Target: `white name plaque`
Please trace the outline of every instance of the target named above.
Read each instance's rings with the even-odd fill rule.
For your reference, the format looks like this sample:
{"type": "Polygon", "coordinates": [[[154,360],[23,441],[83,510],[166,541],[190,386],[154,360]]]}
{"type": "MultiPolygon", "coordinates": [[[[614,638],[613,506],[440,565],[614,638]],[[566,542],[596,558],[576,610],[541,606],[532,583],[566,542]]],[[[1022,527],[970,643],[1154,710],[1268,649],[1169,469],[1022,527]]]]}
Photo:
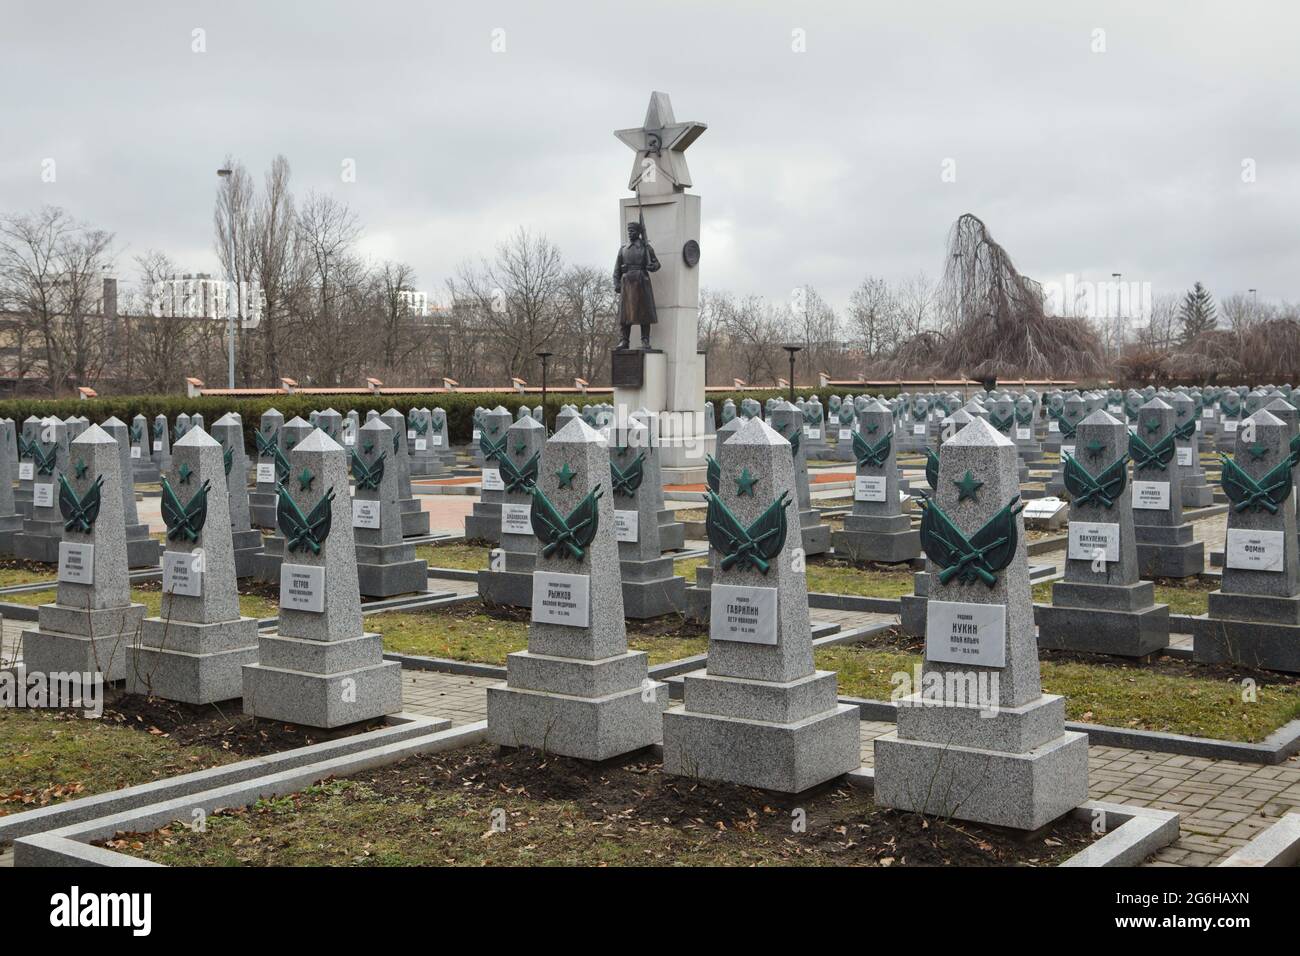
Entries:
{"type": "Polygon", "coordinates": [[[778,592],[776,588],[714,584],[711,588],[711,639],[769,645],[777,644],[777,608],[778,592]]]}
{"type": "Polygon", "coordinates": [[[504,484],[497,468],[483,468],[481,474],[481,490],[504,491],[504,484]]]}
{"type": "Polygon", "coordinates": [[[1192,468],[1194,461],[1191,447],[1176,448],[1177,462],[1180,467],[1187,468],[1192,468]]]}
{"type": "Polygon", "coordinates": [[[858,501],[871,502],[882,502],[886,500],[886,476],[858,475],[855,479],[854,499],[858,501]]]}
{"type": "Polygon", "coordinates": [[[33,480],[35,471],[33,461],[20,462],[19,469],[19,480],[33,480]]]}
{"type": "Polygon", "coordinates": [[[33,485],[33,503],[35,507],[39,507],[50,508],[55,506],[54,484],[50,483],[38,483],[33,485]]]}
{"type": "Polygon", "coordinates": [[[1229,568],[1270,572],[1282,572],[1284,568],[1284,531],[1257,531],[1241,529],[1231,529],[1227,532],[1225,548],[1225,566],[1229,568]]]}
{"type": "Polygon", "coordinates": [[[60,543],[57,579],[61,582],[90,585],[94,583],[94,545],[89,543],[74,543],[65,541],[60,543]]]}
{"type": "Polygon", "coordinates": [[[502,504],[501,511],[501,530],[502,534],[523,535],[533,535],[531,520],[531,504],[502,504]]]}
{"type": "Polygon", "coordinates": [[[1081,560],[1094,561],[1099,555],[1107,563],[1119,562],[1120,526],[1116,523],[1103,523],[1070,521],[1068,531],[1068,558],[1072,560],[1081,560]]]}
{"type": "Polygon", "coordinates": [[[272,484],[276,482],[275,465],[271,462],[258,462],[256,469],[256,482],[259,484],[272,484]]]}
{"type": "Polygon", "coordinates": [[[931,599],[927,605],[926,656],[928,660],[996,667],[1005,666],[1006,605],[939,601],[931,599]]]}
{"type": "Polygon", "coordinates": [[[197,553],[164,551],[162,564],[164,593],[186,596],[201,596],[203,575],[201,558],[197,553]]]}
{"type": "Polygon", "coordinates": [[[133,459],[142,459],[142,448],[138,445],[132,445],[130,451],[130,457],[133,459]]]}
{"type": "Polygon", "coordinates": [[[636,543],[639,539],[639,512],[634,510],[615,510],[614,514],[615,522],[615,537],[618,542],[636,543]]]}
{"type": "Polygon", "coordinates": [[[1032,427],[1017,426],[1015,430],[1015,438],[1018,440],[1028,440],[1032,439],[1032,427]]]}
{"type": "Polygon", "coordinates": [[[381,502],[377,500],[369,500],[353,498],[352,503],[352,526],[356,528],[381,529],[381,502]]]}
{"type": "Polygon", "coordinates": [[[1155,510],[1166,510],[1170,509],[1169,482],[1147,481],[1140,481],[1134,480],[1133,485],[1132,505],[1134,509],[1155,510]]]}
{"type": "Polygon", "coordinates": [[[324,596],[325,570],[323,566],[312,566],[296,565],[286,562],[281,565],[280,586],[280,605],[282,609],[318,613],[322,613],[324,609],[324,596]]]}
{"type": "Polygon", "coordinates": [[[533,571],[532,611],[531,618],[533,622],[579,627],[588,627],[590,617],[589,590],[590,580],[588,575],[563,573],[547,571],[533,571]]]}

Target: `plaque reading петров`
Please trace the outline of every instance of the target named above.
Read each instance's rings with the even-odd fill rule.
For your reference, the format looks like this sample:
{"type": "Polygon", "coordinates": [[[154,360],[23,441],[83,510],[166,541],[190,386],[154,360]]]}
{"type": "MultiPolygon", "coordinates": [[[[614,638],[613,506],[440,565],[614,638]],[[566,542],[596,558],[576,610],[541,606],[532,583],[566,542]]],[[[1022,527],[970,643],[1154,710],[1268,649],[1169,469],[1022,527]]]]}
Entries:
{"type": "Polygon", "coordinates": [[[55,506],[54,483],[39,483],[33,485],[33,503],[34,507],[42,508],[51,508],[55,506]]]}
{"type": "Polygon", "coordinates": [[[927,602],[926,653],[927,660],[986,666],[1001,667],[1005,665],[1006,641],[1006,607],[1001,604],[980,604],[931,600],[927,602]]]}
{"type": "Polygon", "coordinates": [[[501,504],[501,534],[532,535],[533,533],[531,522],[531,506],[527,504],[514,504],[501,504]]]}
{"type": "Polygon", "coordinates": [[[777,644],[777,588],[730,585],[722,585],[714,583],[711,588],[711,616],[710,639],[770,645],[777,644]]]}
{"type": "Polygon", "coordinates": [[[636,543],[639,539],[639,512],[634,510],[615,510],[614,514],[615,520],[615,537],[617,542],[636,543]]]}
{"type": "Polygon", "coordinates": [[[1282,572],[1284,568],[1284,532],[1240,529],[1228,529],[1225,543],[1225,566],[1229,568],[1270,572],[1282,572]]]}
{"type": "Polygon", "coordinates": [[[58,581],[63,582],[89,585],[94,583],[94,545],[87,543],[75,543],[64,541],[59,544],[58,581]]]}
{"type": "Polygon", "coordinates": [[[292,565],[287,562],[281,565],[280,586],[280,605],[283,610],[292,610],[319,613],[324,612],[324,598],[325,568],[321,566],[292,565]]]}
{"type": "Polygon", "coordinates": [[[1170,483],[1166,482],[1133,480],[1132,508],[1136,509],[1153,510],[1168,510],[1170,506],[1170,483]]]}
{"type": "Polygon", "coordinates": [[[500,471],[496,468],[483,468],[481,474],[481,488],[485,491],[489,490],[494,491],[504,491],[504,484],[500,476],[500,471]]]}
{"type": "Polygon", "coordinates": [[[357,528],[377,529],[381,528],[381,502],[376,500],[366,500],[353,498],[352,503],[352,527],[357,528]]]}
{"type": "Polygon", "coordinates": [[[531,620],[538,623],[547,623],[578,627],[588,627],[590,622],[589,575],[541,571],[533,571],[532,609],[531,620]]]}
{"type": "Polygon", "coordinates": [[[168,594],[197,597],[202,595],[202,562],[199,553],[164,551],[162,560],[163,580],[163,593],[168,594]]]}
{"type": "Polygon", "coordinates": [[[886,500],[886,477],[882,475],[860,475],[855,478],[854,498],[858,501],[873,502],[882,502],[886,500]]]}
{"type": "Polygon", "coordinates": [[[1070,521],[1068,529],[1068,558],[1072,560],[1083,560],[1092,561],[1100,557],[1106,562],[1119,562],[1120,526],[1116,523],[1105,523],[1070,521]]]}

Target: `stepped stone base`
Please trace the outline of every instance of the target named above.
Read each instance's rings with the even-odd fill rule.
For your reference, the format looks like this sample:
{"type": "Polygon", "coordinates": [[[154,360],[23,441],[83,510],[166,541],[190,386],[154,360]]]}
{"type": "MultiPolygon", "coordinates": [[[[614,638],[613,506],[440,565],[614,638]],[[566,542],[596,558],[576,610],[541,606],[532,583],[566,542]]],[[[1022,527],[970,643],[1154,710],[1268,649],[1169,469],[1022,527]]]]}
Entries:
{"type": "Polygon", "coordinates": [[[470,540],[482,540],[487,541],[495,545],[500,544],[501,536],[501,511],[499,503],[476,503],[473,507],[473,513],[467,516],[465,522],[465,539],[470,540]]]}
{"type": "Polygon", "coordinates": [[[427,591],[428,563],[415,557],[415,546],[399,544],[383,546],[356,544],[359,590],[362,596],[383,598],[414,592],[427,591]]]}
{"type": "MultiPolygon", "coordinates": [[[[402,532],[403,537],[424,536],[430,534],[430,518],[428,513],[422,510],[410,511],[405,510],[401,512],[402,532]]],[[[418,502],[414,502],[418,506],[418,502]]]]}
{"type": "Polygon", "coordinates": [[[1154,605],[1141,611],[1126,611],[1047,606],[1036,607],[1035,618],[1038,624],[1038,642],[1040,647],[1139,658],[1159,652],[1169,644],[1169,611],[1167,605],[1154,605]]]}
{"type": "Polygon", "coordinates": [[[861,562],[871,561],[885,563],[897,563],[911,561],[921,554],[919,530],[912,530],[909,516],[877,517],[850,515],[844,519],[844,530],[831,533],[831,542],[837,555],[861,562]]]}
{"type": "Polygon", "coordinates": [[[256,492],[250,492],[249,498],[250,512],[250,523],[255,528],[274,530],[277,526],[276,513],[278,500],[275,493],[256,492]]]}
{"type": "Polygon", "coordinates": [[[1204,475],[1200,475],[1200,484],[1194,484],[1182,483],[1181,488],[1182,508],[1201,508],[1210,506],[1214,500],[1214,492],[1210,485],[1204,483],[1204,475]]]}
{"type": "Polygon", "coordinates": [[[152,537],[146,524],[127,526],[127,556],[129,568],[150,568],[160,565],[163,543],[152,537]]]}
{"type": "Polygon", "coordinates": [[[344,641],[323,642],[283,637],[277,634],[259,635],[259,662],[243,666],[245,715],[328,729],[376,718],[401,711],[401,669],[399,663],[382,661],[382,641],[378,634],[365,634],[344,641]]]}
{"type": "MultiPolygon", "coordinates": [[[[579,759],[602,761],[658,743],[662,738],[662,714],[668,703],[668,688],[665,683],[645,681],[644,685],[589,697],[500,685],[487,688],[488,739],[502,747],[530,747],[579,759]]],[[[620,658],[589,662],[550,657],[558,665],[541,668],[551,672],[561,668],[572,671],[570,690],[579,691],[602,687],[591,665],[619,662],[620,658]]],[[[508,681],[519,681],[523,671],[516,659],[529,652],[508,655],[508,681]]],[[[634,666],[641,675],[645,672],[644,653],[628,652],[638,659],[634,666]]],[[[604,669],[609,671],[629,665],[616,663],[604,669]]],[[[625,680],[628,674],[620,674],[609,681],[625,680]]],[[[554,673],[548,673],[547,679],[554,679],[554,673]]]]}
{"type": "Polygon", "coordinates": [[[238,698],[243,695],[243,666],[258,661],[257,620],[251,617],[208,625],[149,618],[144,621],[140,644],[127,649],[126,685],[128,692],[196,704],[210,703],[238,698]]]}
{"type": "Polygon", "coordinates": [[[628,569],[628,565],[643,564],[655,564],[659,562],[620,562],[623,570],[622,588],[625,617],[637,620],[654,618],[665,614],[685,611],[687,606],[685,577],[671,575],[671,559],[663,559],[669,563],[669,574],[661,578],[646,580],[636,580],[628,569]]]}
{"type": "Polygon", "coordinates": [[[14,532],[13,541],[14,553],[18,558],[45,563],[57,563],[59,548],[63,532],[63,521],[59,519],[52,520],[32,518],[26,518],[23,523],[22,530],[14,532]]]}
{"type": "MultiPolygon", "coordinates": [[[[875,739],[875,802],[881,806],[1025,830],[1035,830],[1065,814],[1087,800],[1087,735],[1069,731],[1024,753],[1010,753],[957,744],[900,738],[897,730],[875,739]]],[[[943,711],[946,707],[908,709],[943,711]]]]}
{"type": "Polygon", "coordinates": [[[703,779],[716,780],[788,793],[799,793],[855,769],[860,765],[859,714],[855,706],[836,703],[836,679],[833,672],[819,672],[792,682],[765,682],[713,676],[702,670],[685,675],[684,703],[663,713],[664,772],[703,779]]]}
{"type": "Polygon", "coordinates": [[[1193,660],[1199,663],[1234,663],[1252,667],[1289,673],[1300,673],[1300,626],[1214,618],[1204,615],[1192,619],[1193,645],[1193,660]]]}
{"type": "Polygon", "coordinates": [[[0,517],[0,555],[10,556],[14,554],[14,536],[21,531],[24,519],[21,514],[16,513],[8,516],[0,517]]]}
{"type": "Polygon", "coordinates": [[[683,550],[685,546],[685,526],[673,518],[673,509],[664,509],[659,511],[657,517],[661,551],[683,550]]]}
{"type": "Polygon", "coordinates": [[[502,571],[480,570],[477,574],[477,583],[479,595],[485,603],[517,607],[532,607],[532,571],[502,571]]]}
{"type": "Polygon", "coordinates": [[[1205,565],[1204,542],[1192,541],[1178,544],[1148,543],[1139,540],[1136,545],[1140,576],[1147,579],[1161,577],[1186,578],[1203,573],[1205,565]]]}
{"type": "Polygon", "coordinates": [[[102,672],[106,681],[116,681],[125,678],[128,648],[138,640],[145,611],[143,604],[132,604],[124,607],[92,611],[79,610],[56,605],[42,605],[39,611],[38,628],[23,633],[23,662],[28,673],[85,672],[102,672]]]}
{"type": "Polygon", "coordinates": [[[256,530],[233,532],[235,571],[237,578],[245,578],[255,576],[257,572],[258,562],[264,551],[264,543],[262,533],[256,530]]]}
{"type": "Polygon", "coordinates": [[[806,556],[810,556],[825,553],[830,549],[831,528],[827,525],[819,524],[820,516],[814,509],[800,513],[801,542],[806,556]]]}

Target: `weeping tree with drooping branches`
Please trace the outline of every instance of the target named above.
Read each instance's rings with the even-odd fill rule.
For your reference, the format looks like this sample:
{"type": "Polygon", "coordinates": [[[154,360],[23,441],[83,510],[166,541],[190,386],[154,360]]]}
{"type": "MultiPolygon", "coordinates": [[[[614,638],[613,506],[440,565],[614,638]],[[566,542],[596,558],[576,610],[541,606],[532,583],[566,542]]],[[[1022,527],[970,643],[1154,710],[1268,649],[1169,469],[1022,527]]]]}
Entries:
{"type": "Polygon", "coordinates": [[[899,348],[898,361],[908,372],[929,377],[959,376],[979,380],[990,378],[1066,378],[1080,380],[1098,377],[1103,373],[1102,350],[1096,334],[1084,319],[1045,315],[1041,284],[1019,273],[1006,250],[994,240],[983,221],[970,213],[960,216],[950,231],[942,294],[953,318],[938,343],[934,335],[921,335],[899,348]]]}

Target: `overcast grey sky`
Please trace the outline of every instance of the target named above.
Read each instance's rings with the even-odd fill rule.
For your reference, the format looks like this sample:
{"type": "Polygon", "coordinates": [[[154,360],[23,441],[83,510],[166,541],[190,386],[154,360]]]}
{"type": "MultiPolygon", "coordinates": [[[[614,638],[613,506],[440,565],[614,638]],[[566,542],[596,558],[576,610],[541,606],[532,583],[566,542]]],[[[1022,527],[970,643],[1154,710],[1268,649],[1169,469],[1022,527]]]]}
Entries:
{"type": "Polygon", "coordinates": [[[123,275],[137,252],[160,248],[189,271],[216,271],[211,222],[216,167],[227,152],[244,161],[257,180],[277,152],[288,156],[299,196],[310,187],[338,193],[361,217],[367,253],[409,261],[432,293],[465,257],[487,253],[520,224],[549,235],[572,262],[610,267],[620,238],[617,211],[634,155],[611,131],[641,124],[652,89],[670,93],[677,118],[710,125],[686,155],[703,210],[701,278],[706,286],[782,298],[809,282],[839,307],[866,273],[895,278],[943,270],[946,230],[963,211],[981,215],[1024,273],[1045,281],[1067,274],[1098,281],[1115,272],[1175,293],[1202,279],[1218,297],[1257,286],[1261,300],[1300,299],[1296,235],[1300,200],[1300,6],[1294,2],[805,2],[387,2],[2,2],[0,41],[0,213],[56,204],[116,234],[123,275]],[[356,160],[356,182],[339,181],[343,160],[356,160]],[[57,181],[41,182],[42,161],[56,160],[57,181]],[[205,30],[206,52],[193,52],[195,29],[205,30]],[[493,52],[494,30],[504,30],[505,52],[493,52]],[[1253,161],[1255,182],[1243,182],[1243,161],[1253,161]],[[948,159],[955,161],[955,183],[941,178],[948,159]]]}

